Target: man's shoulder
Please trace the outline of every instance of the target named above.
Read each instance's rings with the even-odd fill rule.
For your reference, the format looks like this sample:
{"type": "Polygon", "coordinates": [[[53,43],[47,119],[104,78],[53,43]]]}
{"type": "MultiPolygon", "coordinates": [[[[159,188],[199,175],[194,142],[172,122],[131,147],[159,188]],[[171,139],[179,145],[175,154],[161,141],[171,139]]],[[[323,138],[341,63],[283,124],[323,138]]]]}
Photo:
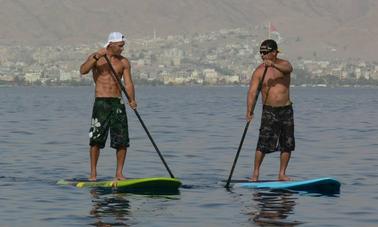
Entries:
{"type": "Polygon", "coordinates": [[[254,79],[255,78],[258,79],[262,77],[263,73],[263,72],[265,68],[264,64],[259,64],[261,65],[257,66],[252,75],[254,79]]]}
{"type": "Polygon", "coordinates": [[[122,64],[125,66],[129,66],[130,64],[130,63],[127,57],[125,57],[121,55],[117,58],[122,62],[122,64]]]}
{"type": "Polygon", "coordinates": [[[259,64],[256,68],[255,71],[260,71],[264,70],[265,67],[264,63],[259,64]]]}
{"type": "Polygon", "coordinates": [[[121,55],[117,55],[119,56],[115,56],[116,58],[120,60],[124,60],[124,59],[128,60],[125,56],[121,55]]]}
{"type": "Polygon", "coordinates": [[[290,62],[288,60],[280,58],[277,58],[276,62],[277,60],[279,64],[280,63],[286,63],[290,64],[290,62]]]}
{"type": "Polygon", "coordinates": [[[257,67],[255,70],[256,73],[262,73],[264,71],[265,67],[265,66],[263,63],[258,66],[257,67]]]}

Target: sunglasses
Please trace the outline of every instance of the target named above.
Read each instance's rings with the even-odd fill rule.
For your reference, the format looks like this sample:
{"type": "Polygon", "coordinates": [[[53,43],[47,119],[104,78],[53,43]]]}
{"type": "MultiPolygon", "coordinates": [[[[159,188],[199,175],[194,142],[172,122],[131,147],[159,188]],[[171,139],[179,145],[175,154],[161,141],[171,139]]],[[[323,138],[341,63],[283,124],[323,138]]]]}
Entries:
{"type": "Polygon", "coordinates": [[[271,52],[272,52],[272,50],[270,51],[260,51],[260,55],[263,56],[269,54],[271,52]]]}

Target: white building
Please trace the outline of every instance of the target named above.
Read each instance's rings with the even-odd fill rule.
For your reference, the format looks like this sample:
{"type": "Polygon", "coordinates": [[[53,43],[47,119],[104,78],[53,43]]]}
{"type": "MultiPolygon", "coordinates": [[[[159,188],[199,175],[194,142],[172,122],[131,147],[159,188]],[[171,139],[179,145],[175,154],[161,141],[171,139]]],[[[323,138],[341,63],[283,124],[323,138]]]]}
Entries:
{"type": "Polygon", "coordinates": [[[240,81],[240,80],[239,76],[233,75],[235,76],[225,76],[225,81],[228,83],[239,83],[240,81]]]}
{"type": "Polygon", "coordinates": [[[59,79],[61,81],[67,81],[74,80],[79,81],[80,79],[80,72],[78,70],[70,71],[66,71],[60,70],[59,79]]]}
{"type": "Polygon", "coordinates": [[[203,71],[204,77],[204,81],[205,81],[211,84],[216,83],[218,79],[218,73],[214,70],[216,69],[206,69],[204,70],[203,71]]]}
{"type": "Polygon", "coordinates": [[[37,81],[41,79],[41,73],[39,72],[27,72],[24,77],[26,82],[28,82],[32,83],[37,81]]]}

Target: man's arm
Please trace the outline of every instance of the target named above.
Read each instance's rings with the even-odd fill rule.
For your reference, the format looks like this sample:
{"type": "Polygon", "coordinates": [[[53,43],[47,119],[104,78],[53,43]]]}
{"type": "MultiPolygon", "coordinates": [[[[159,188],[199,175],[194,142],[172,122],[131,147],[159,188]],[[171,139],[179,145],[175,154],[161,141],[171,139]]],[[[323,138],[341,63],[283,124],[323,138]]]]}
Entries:
{"type": "Polygon", "coordinates": [[[252,108],[256,105],[256,101],[255,96],[256,98],[259,83],[261,75],[261,71],[262,67],[259,66],[253,73],[252,76],[249,87],[247,98],[247,104],[246,117],[247,121],[251,121],[253,118],[253,112],[252,108]]]}
{"type": "Polygon", "coordinates": [[[284,74],[285,75],[289,75],[293,70],[292,66],[288,61],[284,60],[280,60],[272,64],[272,67],[276,68],[278,70],[284,74]]]}
{"type": "Polygon", "coordinates": [[[122,62],[124,66],[123,77],[124,81],[124,85],[126,90],[129,97],[129,105],[132,109],[136,109],[137,105],[135,98],[135,90],[131,75],[131,66],[129,62],[125,57],[123,60],[122,58],[122,62]]]}
{"type": "Polygon", "coordinates": [[[95,66],[98,59],[96,56],[96,53],[94,53],[90,55],[89,56],[86,60],[80,67],[80,74],[83,75],[89,73],[90,70],[95,66]]]}
{"type": "Polygon", "coordinates": [[[279,59],[275,62],[274,62],[270,60],[265,60],[264,63],[266,66],[275,68],[283,74],[283,76],[288,75],[293,71],[292,65],[287,61],[285,60],[279,59]]]}
{"type": "Polygon", "coordinates": [[[100,50],[90,55],[89,56],[85,62],[81,65],[80,70],[80,74],[84,75],[85,74],[89,73],[89,72],[96,64],[98,60],[106,54],[106,50],[105,48],[101,48],[100,50]]]}

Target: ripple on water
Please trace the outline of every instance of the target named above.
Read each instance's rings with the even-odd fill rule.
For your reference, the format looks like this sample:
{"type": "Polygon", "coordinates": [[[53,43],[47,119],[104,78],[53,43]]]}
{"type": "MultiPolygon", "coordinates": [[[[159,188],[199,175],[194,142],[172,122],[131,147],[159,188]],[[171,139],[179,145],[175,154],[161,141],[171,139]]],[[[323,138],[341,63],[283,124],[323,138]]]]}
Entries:
{"type": "Polygon", "coordinates": [[[34,133],[33,132],[18,130],[14,130],[16,131],[9,131],[9,133],[23,135],[34,135],[34,133]]]}
{"type": "MultiPolygon", "coordinates": [[[[227,191],[219,182],[227,177],[245,124],[244,113],[246,88],[152,87],[139,86],[137,90],[142,116],[172,170],[183,182],[179,195],[172,195],[173,199],[152,195],[136,195],[112,192],[104,193],[72,187],[56,187],[56,180],[77,177],[86,178],[89,172],[88,143],[88,130],[93,98],[93,87],[69,88],[0,88],[2,122],[0,148],[1,159],[0,194],[0,225],[21,226],[25,223],[36,226],[132,225],[149,226],[291,226],[303,223],[313,226],[355,226],[363,225],[374,226],[377,222],[377,183],[372,181],[377,178],[376,140],[378,116],[376,112],[376,89],[308,89],[293,88],[292,93],[295,106],[297,151],[293,156],[288,169],[296,179],[333,175],[342,182],[341,194],[328,197],[319,194],[240,190],[227,191]],[[49,103],[48,108],[35,108],[45,103],[49,103]],[[32,100],[43,100],[34,106],[32,100]]],[[[129,113],[132,146],[126,162],[127,174],[139,177],[168,174],[133,113],[129,113]]],[[[108,146],[101,154],[98,166],[100,177],[113,177],[115,167],[115,155],[108,146]]],[[[248,176],[251,170],[251,152],[247,152],[246,144],[236,167],[235,176],[248,176]]],[[[265,178],[276,179],[278,154],[265,158],[262,169],[265,178]]],[[[254,148],[257,138],[259,119],[257,119],[245,142],[254,148]]],[[[261,113],[258,105],[255,116],[261,113]]]]}

